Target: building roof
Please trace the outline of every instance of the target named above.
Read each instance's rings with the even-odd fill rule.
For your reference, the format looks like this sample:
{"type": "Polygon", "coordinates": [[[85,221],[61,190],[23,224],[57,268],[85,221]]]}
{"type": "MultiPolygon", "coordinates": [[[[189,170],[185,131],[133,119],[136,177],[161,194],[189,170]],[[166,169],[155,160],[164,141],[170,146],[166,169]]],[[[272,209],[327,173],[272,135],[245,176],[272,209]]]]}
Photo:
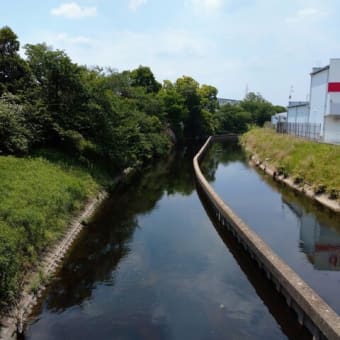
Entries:
{"type": "Polygon", "coordinates": [[[318,73],[326,70],[329,69],[329,65],[328,65],[324,67],[313,67],[312,72],[311,71],[310,75],[314,75],[318,73]]]}
{"type": "Polygon", "coordinates": [[[221,98],[217,98],[218,101],[220,105],[231,104],[236,105],[234,104],[238,104],[242,101],[234,99],[221,98]]]}
{"type": "Polygon", "coordinates": [[[289,101],[287,108],[288,106],[288,108],[302,106],[306,106],[310,103],[306,101],[289,101]]]}

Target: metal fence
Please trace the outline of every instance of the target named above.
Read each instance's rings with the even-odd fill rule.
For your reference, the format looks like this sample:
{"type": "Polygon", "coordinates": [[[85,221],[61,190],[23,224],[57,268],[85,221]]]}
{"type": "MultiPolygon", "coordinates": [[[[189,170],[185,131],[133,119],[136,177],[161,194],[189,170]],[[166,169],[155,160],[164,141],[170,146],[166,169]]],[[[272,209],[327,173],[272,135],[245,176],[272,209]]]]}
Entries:
{"type": "Polygon", "coordinates": [[[321,124],[305,123],[294,123],[282,122],[278,122],[276,126],[276,131],[279,133],[294,135],[300,137],[313,140],[320,140],[321,124]]]}

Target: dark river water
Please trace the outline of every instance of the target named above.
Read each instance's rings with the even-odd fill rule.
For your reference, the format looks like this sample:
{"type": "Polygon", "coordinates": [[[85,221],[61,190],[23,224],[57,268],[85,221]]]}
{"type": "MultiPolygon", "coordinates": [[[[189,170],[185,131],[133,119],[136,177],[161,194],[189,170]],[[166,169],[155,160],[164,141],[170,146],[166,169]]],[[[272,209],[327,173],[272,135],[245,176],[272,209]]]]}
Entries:
{"type": "Polygon", "coordinates": [[[226,203],[291,267],[340,315],[340,216],[322,207],[318,203],[314,202],[289,188],[274,182],[271,177],[256,171],[247,164],[245,155],[237,144],[224,142],[213,145],[202,166],[216,191],[226,203]]]}
{"type": "MultiPolygon", "coordinates": [[[[280,296],[230,235],[213,223],[196,192],[192,169],[193,150],[188,150],[159,163],[119,186],[99,211],[90,225],[84,230],[68,255],[54,282],[45,293],[30,320],[25,333],[26,339],[235,339],[259,339],[310,338],[304,328],[300,327],[280,296]]],[[[337,292],[339,288],[339,248],[340,240],[339,221],[335,217],[288,191],[265,179],[247,165],[245,156],[235,142],[214,145],[203,164],[204,172],[222,197],[250,225],[297,271],[337,310],[340,305],[337,292]]]]}

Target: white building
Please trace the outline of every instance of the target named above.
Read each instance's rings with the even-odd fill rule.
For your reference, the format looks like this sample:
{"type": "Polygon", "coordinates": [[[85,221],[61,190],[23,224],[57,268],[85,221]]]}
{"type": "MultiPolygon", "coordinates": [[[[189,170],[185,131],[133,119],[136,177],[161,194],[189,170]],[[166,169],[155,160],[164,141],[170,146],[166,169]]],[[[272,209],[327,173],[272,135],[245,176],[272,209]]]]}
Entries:
{"type": "Polygon", "coordinates": [[[317,123],[321,124],[321,128],[320,137],[323,141],[331,143],[340,143],[340,59],[331,59],[328,66],[321,68],[314,68],[311,74],[310,97],[310,104],[309,123],[317,123]]]}
{"type": "Polygon", "coordinates": [[[293,123],[308,123],[309,111],[309,103],[307,102],[296,102],[290,101],[287,110],[288,115],[287,116],[288,122],[293,123]]]}
{"type": "Polygon", "coordinates": [[[295,134],[295,131],[300,131],[299,135],[303,137],[307,137],[330,143],[340,144],[340,58],[330,59],[329,66],[313,68],[311,73],[310,92],[310,102],[290,102],[287,109],[288,115],[288,130],[295,134]]]}
{"type": "Polygon", "coordinates": [[[278,125],[277,124],[277,123],[282,122],[286,122],[287,120],[287,112],[281,112],[276,114],[271,117],[271,124],[274,126],[278,125]]]}
{"type": "Polygon", "coordinates": [[[233,99],[221,98],[217,98],[219,105],[222,106],[228,104],[232,105],[236,105],[240,104],[240,102],[242,101],[233,99]]]}

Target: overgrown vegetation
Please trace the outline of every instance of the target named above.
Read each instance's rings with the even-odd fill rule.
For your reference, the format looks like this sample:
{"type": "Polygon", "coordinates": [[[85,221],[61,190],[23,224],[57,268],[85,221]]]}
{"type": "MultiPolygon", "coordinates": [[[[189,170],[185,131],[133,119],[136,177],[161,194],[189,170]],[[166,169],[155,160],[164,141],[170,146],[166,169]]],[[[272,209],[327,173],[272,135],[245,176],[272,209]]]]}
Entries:
{"type": "Polygon", "coordinates": [[[231,132],[238,133],[246,131],[251,124],[262,125],[272,114],[281,110],[268,102],[258,94],[250,93],[239,105],[218,107],[217,88],[209,85],[201,85],[191,77],[184,76],[173,82],[166,80],[161,85],[155,78],[149,67],[141,66],[134,70],[119,72],[109,68],[94,67],[90,68],[74,63],[64,51],[55,50],[44,43],[24,46],[25,58],[19,55],[20,43],[15,33],[7,26],[0,29],[0,156],[0,263],[0,301],[7,301],[17,293],[22,275],[37,259],[42,250],[59,237],[71,215],[78,210],[84,200],[98,189],[98,183],[109,189],[112,184],[111,178],[127,167],[140,167],[150,161],[168,154],[173,144],[184,144],[187,140],[200,138],[209,134],[231,132]]]}
{"type": "Polygon", "coordinates": [[[61,236],[72,215],[82,207],[86,199],[94,195],[98,190],[99,186],[87,172],[78,167],[61,166],[41,158],[18,158],[11,156],[0,156],[0,202],[0,301],[4,302],[15,297],[23,275],[38,258],[40,253],[50,244],[61,236]]]}
{"type": "Polygon", "coordinates": [[[301,185],[306,184],[312,186],[316,194],[327,193],[330,198],[339,200],[340,186],[340,146],[334,145],[323,144],[305,140],[289,135],[282,135],[269,128],[254,128],[242,136],[241,141],[251,153],[255,153],[263,160],[265,160],[275,166],[275,168],[293,179],[295,183],[301,185]]]}

